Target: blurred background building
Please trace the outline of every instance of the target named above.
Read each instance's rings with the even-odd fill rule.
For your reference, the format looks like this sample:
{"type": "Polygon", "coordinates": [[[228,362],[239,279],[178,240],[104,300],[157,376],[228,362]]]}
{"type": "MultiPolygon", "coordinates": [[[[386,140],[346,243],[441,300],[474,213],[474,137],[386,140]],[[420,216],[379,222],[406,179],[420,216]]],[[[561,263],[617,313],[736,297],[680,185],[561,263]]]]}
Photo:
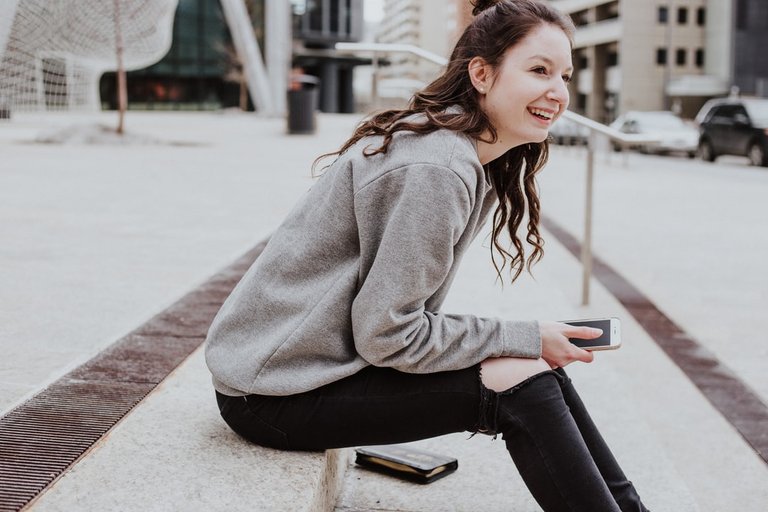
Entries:
{"type": "MultiPolygon", "coordinates": [[[[266,61],[268,70],[260,75],[272,86],[272,96],[283,97],[290,76],[311,75],[319,79],[319,109],[325,112],[351,112],[370,108],[372,97],[361,98],[359,82],[371,81],[371,54],[361,51],[337,51],[335,43],[365,41],[414,45],[446,59],[462,30],[472,18],[470,0],[177,0],[152,0],[150,4],[172,6],[174,14],[165,31],[173,36],[165,44],[159,36],[149,59],[132,63],[128,79],[129,109],[216,109],[234,107],[253,109],[253,91],[222,5],[238,3],[248,19],[258,56],[266,61]],[[374,25],[364,23],[365,8],[379,6],[384,16],[374,25]],[[285,39],[265,37],[270,32],[285,31],[285,39]],[[274,9],[286,17],[283,25],[274,9]]],[[[628,110],[672,110],[690,119],[708,98],[727,95],[737,87],[745,95],[768,96],[768,60],[760,50],[768,44],[768,2],[761,0],[545,0],[572,17],[576,25],[571,109],[606,124],[628,110]]],[[[49,49],[51,37],[41,38],[31,21],[47,20],[46,33],[83,23],[85,18],[74,16],[76,9],[57,10],[44,0],[3,0],[0,11],[0,96],[20,109],[53,109],[57,100],[69,109],[79,101],[74,84],[81,60],[70,47],[49,49]],[[18,54],[20,49],[29,53],[22,84],[18,54]],[[20,9],[37,9],[34,16],[18,16],[20,9]]],[[[378,76],[379,91],[391,100],[375,106],[403,105],[416,89],[434,79],[441,68],[428,60],[406,53],[385,53],[378,76]]],[[[89,61],[96,73],[89,75],[98,85],[87,90],[89,101],[105,108],[115,108],[115,67],[108,64],[112,33],[80,27],[82,38],[92,37],[99,48],[99,64],[89,61]]],[[[128,52],[140,53],[140,41],[133,41],[128,52]]],[[[88,0],[96,7],[113,3],[88,0]]],[[[65,47],[73,37],[60,37],[65,47]]],[[[129,6],[133,0],[119,0],[129,6]]]]}
{"type": "Polygon", "coordinates": [[[319,78],[319,109],[324,112],[350,113],[355,111],[354,72],[356,66],[369,64],[371,59],[338,53],[334,47],[337,42],[360,42],[363,38],[363,0],[293,0],[293,68],[319,78]]]}
{"type": "MultiPolygon", "coordinates": [[[[443,0],[384,0],[384,16],[377,30],[376,39],[379,43],[410,44],[444,57],[449,54],[452,41],[450,35],[454,32],[457,21],[456,2],[447,2],[443,0]]],[[[390,65],[382,70],[381,77],[384,86],[396,87],[398,82],[406,89],[416,90],[430,82],[440,71],[440,67],[432,62],[424,61],[415,54],[397,54],[390,57],[390,65]]]]}
{"type": "Polygon", "coordinates": [[[635,0],[549,0],[553,5],[571,15],[577,27],[574,61],[576,69],[571,109],[604,123],[629,110],[655,110],[670,109],[688,118],[692,118],[707,99],[728,94],[732,86],[738,87],[742,94],[768,96],[768,63],[758,50],[768,37],[768,3],[761,0],[669,0],[654,2],[639,2],[635,0]]]}
{"type": "MultiPolygon", "coordinates": [[[[768,96],[768,59],[758,50],[768,44],[768,3],[764,0],[663,0],[655,2],[632,0],[547,0],[554,6],[571,16],[577,28],[574,51],[574,74],[571,109],[606,124],[629,110],[672,110],[687,118],[692,118],[707,99],[728,94],[736,86],[745,95],[768,96]]],[[[448,1],[384,0],[385,15],[377,34],[378,42],[413,44],[447,57],[458,36],[471,18],[471,7],[468,1],[448,1]]],[[[414,56],[392,57],[392,66],[382,71],[382,81],[398,79],[415,86],[428,81],[436,73],[434,65],[414,56]]]]}
{"type": "MultiPolygon", "coordinates": [[[[132,108],[164,109],[213,109],[233,107],[253,109],[240,56],[236,50],[220,0],[179,0],[173,27],[173,43],[167,55],[153,66],[129,73],[129,100],[132,108]]],[[[301,73],[319,77],[319,110],[326,112],[354,112],[353,70],[355,66],[371,63],[369,58],[339,55],[333,48],[335,43],[359,41],[363,35],[363,0],[282,0],[281,4],[286,10],[290,9],[292,40],[290,65],[301,73]]],[[[266,27],[266,0],[244,0],[258,45],[265,57],[269,43],[265,35],[267,29],[276,30],[274,25],[266,27]]],[[[114,108],[114,95],[115,80],[113,74],[106,74],[101,81],[102,98],[106,100],[108,108],[114,108]]]]}

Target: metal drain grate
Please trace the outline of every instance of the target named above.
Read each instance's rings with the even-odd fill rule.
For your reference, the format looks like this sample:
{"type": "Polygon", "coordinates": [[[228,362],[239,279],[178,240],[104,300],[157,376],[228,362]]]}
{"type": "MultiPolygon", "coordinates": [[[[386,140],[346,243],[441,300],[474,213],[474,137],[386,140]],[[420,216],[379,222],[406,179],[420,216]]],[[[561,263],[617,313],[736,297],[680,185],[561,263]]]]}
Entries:
{"type": "Polygon", "coordinates": [[[68,374],[0,419],[0,512],[21,510],[75,462],[203,342],[213,317],[234,286],[267,244],[263,241],[234,263],[92,359],[68,374]]]}
{"type": "Polygon", "coordinates": [[[4,417],[0,429],[0,510],[18,510],[38,494],[115,424],[121,417],[145,396],[156,385],[147,383],[139,384],[128,383],[84,382],[62,379],[4,417]]]}
{"type": "MultiPolygon", "coordinates": [[[[595,256],[593,262],[593,274],[629,312],[659,346],[751,446],[761,459],[768,465],[768,432],[765,427],[768,423],[768,406],[729,368],[714,355],[657,308],[651,300],[610,266],[595,256]]],[[[543,216],[542,223],[576,258],[580,258],[581,248],[579,241],[552,220],[543,216]]]]}

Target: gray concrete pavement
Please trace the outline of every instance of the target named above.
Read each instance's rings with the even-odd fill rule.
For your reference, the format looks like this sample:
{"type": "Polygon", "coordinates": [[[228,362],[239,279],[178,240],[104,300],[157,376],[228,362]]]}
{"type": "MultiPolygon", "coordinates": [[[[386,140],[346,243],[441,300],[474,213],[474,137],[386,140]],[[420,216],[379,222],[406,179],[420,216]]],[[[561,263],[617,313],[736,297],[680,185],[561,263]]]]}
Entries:
{"type": "Polygon", "coordinates": [[[308,166],[321,148],[336,148],[356,121],[348,116],[328,120],[336,129],[322,129],[315,138],[283,136],[283,121],[233,115],[149,114],[131,112],[127,117],[127,130],[168,142],[182,142],[190,145],[44,145],[28,143],[41,133],[82,130],[95,122],[112,123],[115,116],[15,115],[13,121],[0,124],[0,281],[0,349],[4,355],[0,364],[0,413],[90,357],[170,303],[264,238],[287,212],[296,197],[311,186],[308,166]]]}
{"type": "MultiPolygon", "coordinates": [[[[745,158],[721,158],[714,164],[683,158],[638,155],[634,154],[625,166],[618,155],[598,157],[596,166],[593,243],[595,252],[632,281],[667,314],[733,370],[768,403],[768,338],[761,326],[768,310],[768,231],[764,225],[768,214],[768,168],[749,167],[745,158]]],[[[583,231],[583,188],[585,168],[579,158],[584,152],[572,150],[556,154],[551,165],[541,176],[544,210],[580,238],[583,231]]]]}
{"type": "MultiPolygon", "coordinates": [[[[17,116],[12,123],[0,123],[0,282],[0,351],[0,411],[6,410],[135,327],[267,236],[310,182],[309,165],[316,155],[338,147],[358,119],[354,116],[321,116],[318,136],[285,137],[282,120],[230,114],[168,114],[130,113],[128,129],[160,139],[190,145],[99,146],[26,144],[42,130],[94,122],[91,116],[17,116]]],[[[681,159],[632,155],[625,166],[621,158],[598,158],[595,212],[595,251],[641,289],[671,317],[717,355],[768,402],[768,344],[761,329],[768,289],[762,263],[768,255],[768,237],[760,224],[767,216],[768,170],[749,168],[736,159],[712,165],[681,159]]],[[[580,307],[580,265],[549,235],[545,256],[533,275],[503,288],[495,284],[486,240],[479,239],[467,256],[445,310],[515,318],[568,318],[616,315],[624,320],[625,346],[617,352],[600,354],[594,364],[568,367],[592,412],[627,471],[654,510],[762,511],[768,499],[768,469],[605,289],[595,283],[590,307],[580,307]]],[[[35,509],[63,510],[68,502],[84,510],[117,509],[106,482],[122,482],[121,510],[161,510],[178,505],[186,484],[196,486],[193,509],[204,510],[229,491],[227,478],[240,473],[246,493],[258,493],[258,475],[243,471],[254,455],[219,457],[223,431],[213,432],[215,412],[198,352],[37,502],[35,509]],[[185,438],[173,426],[190,424],[184,405],[201,408],[203,431],[185,438]],[[194,465],[199,471],[179,471],[194,465]]],[[[460,471],[435,484],[421,488],[350,468],[337,510],[537,510],[504,452],[502,441],[456,435],[423,442],[430,448],[459,456],[460,471]]],[[[579,237],[582,233],[583,152],[557,148],[541,178],[543,210],[579,237]]],[[[227,501],[227,510],[238,510],[238,503],[227,501]]]]}

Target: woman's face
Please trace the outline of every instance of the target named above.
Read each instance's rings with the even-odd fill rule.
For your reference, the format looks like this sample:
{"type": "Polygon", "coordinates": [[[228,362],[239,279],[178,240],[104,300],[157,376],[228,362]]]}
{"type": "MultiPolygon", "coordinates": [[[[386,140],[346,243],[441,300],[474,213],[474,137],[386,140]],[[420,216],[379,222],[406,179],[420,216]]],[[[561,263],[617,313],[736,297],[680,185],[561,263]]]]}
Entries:
{"type": "Polygon", "coordinates": [[[480,105],[498,132],[498,144],[509,149],[522,144],[543,142],[547,137],[549,128],[568,106],[569,96],[567,85],[572,73],[571,47],[568,37],[558,26],[543,24],[533,30],[515,46],[507,50],[497,69],[490,72],[485,82],[475,81],[475,85],[480,93],[480,105]]]}

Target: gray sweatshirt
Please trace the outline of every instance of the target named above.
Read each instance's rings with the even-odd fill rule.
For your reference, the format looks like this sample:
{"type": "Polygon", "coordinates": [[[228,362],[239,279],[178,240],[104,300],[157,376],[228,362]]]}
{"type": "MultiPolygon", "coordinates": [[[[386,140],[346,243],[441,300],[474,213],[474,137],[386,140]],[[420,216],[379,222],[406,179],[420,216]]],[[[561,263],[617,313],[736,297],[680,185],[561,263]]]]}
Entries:
{"type": "Polygon", "coordinates": [[[351,375],[369,365],[391,367],[403,372],[428,373],[467,368],[487,358],[501,356],[540,357],[541,343],[536,321],[513,321],[443,313],[440,309],[466,250],[479,231],[496,201],[491,185],[486,180],[473,141],[464,134],[443,130],[424,135],[398,131],[386,153],[364,158],[364,147],[379,148],[381,137],[363,139],[337,159],[292,210],[222,307],[211,326],[206,343],[206,360],[218,392],[234,396],[246,394],[287,395],[307,391],[351,375]]]}

